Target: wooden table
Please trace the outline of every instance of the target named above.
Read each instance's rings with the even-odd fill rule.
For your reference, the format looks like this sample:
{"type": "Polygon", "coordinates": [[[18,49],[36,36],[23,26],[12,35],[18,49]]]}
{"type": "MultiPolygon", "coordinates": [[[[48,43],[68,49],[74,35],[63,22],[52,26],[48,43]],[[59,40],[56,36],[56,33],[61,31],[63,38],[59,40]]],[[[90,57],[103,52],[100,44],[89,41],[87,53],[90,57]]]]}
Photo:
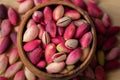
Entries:
{"type": "MultiPolygon", "coordinates": [[[[120,3],[119,5],[120,1],[120,0],[99,0],[99,4],[98,4],[103,11],[109,14],[111,18],[113,21],[112,20],[113,25],[119,25],[120,27],[120,9],[119,11],[120,7],[120,3]]],[[[107,74],[107,80],[120,80],[120,69],[114,71],[112,71],[107,74]]],[[[16,2],[16,0],[0,0],[0,5],[1,3],[7,5],[9,7],[13,7],[17,10],[19,3],[16,2]]],[[[119,40],[118,44],[120,47],[120,34],[118,34],[118,38],[119,40]]]]}

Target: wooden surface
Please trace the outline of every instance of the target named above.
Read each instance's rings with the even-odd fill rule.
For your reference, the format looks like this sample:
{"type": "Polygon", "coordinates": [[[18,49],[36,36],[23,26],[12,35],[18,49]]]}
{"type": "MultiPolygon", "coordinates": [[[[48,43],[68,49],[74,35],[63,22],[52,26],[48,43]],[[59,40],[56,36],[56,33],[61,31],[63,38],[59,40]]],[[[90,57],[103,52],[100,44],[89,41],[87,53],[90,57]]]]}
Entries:
{"type": "MultiPolygon", "coordinates": [[[[120,4],[119,6],[120,0],[99,0],[99,5],[102,10],[110,15],[110,16],[113,21],[112,20],[113,25],[119,25],[120,27],[120,9],[119,11],[120,8],[120,4]]],[[[107,74],[107,78],[109,78],[106,80],[120,80],[120,69],[114,71],[112,71],[107,74]]],[[[19,4],[15,1],[17,0],[0,0],[0,5],[2,3],[8,6],[9,8],[10,6],[15,8],[16,10],[19,4]]],[[[120,33],[118,36],[119,41],[118,45],[120,46],[120,33]]]]}

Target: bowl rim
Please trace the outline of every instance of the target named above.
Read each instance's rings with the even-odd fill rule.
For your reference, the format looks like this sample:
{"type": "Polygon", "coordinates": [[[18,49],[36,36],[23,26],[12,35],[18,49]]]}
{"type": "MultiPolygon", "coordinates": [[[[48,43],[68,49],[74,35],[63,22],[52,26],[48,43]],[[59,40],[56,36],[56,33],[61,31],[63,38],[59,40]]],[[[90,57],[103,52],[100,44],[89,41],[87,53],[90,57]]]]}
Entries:
{"type": "Polygon", "coordinates": [[[83,10],[79,7],[78,7],[71,3],[63,1],[49,1],[49,2],[41,4],[37,6],[36,6],[30,10],[26,13],[24,18],[20,24],[20,26],[17,36],[17,46],[19,55],[21,60],[26,67],[37,76],[40,77],[45,78],[49,78],[47,79],[51,78],[52,80],[57,78],[58,80],[58,78],[62,79],[66,78],[68,79],[73,77],[77,75],[81,72],[87,67],[91,60],[95,52],[97,43],[95,42],[97,42],[96,39],[96,33],[94,25],[92,20],[89,16],[88,13],[83,10]],[[91,49],[89,55],[85,61],[80,64],[80,66],[69,73],[67,74],[52,74],[45,72],[42,71],[35,67],[27,58],[27,55],[26,57],[24,50],[23,52],[22,43],[23,43],[22,40],[23,31],[26,24],[29,19],[29,18],[33,13],[35,11],[45,7],[46,6],[50,6],[52,5],[60,5],[67,6],[75,10],[76,10],[82,14],[83,17],[84,15],[85,21],[86,19],[89,24],[90,24],[91,28],[91,31],[93,36],[93,40],[91,49]]]}

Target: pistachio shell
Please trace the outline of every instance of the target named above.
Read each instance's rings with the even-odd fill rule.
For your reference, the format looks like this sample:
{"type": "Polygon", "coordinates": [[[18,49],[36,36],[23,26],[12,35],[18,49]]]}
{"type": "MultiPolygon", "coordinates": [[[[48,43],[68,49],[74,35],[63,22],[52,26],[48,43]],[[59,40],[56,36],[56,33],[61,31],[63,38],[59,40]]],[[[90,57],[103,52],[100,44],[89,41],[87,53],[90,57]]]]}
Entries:
{"type": "Polygon", "coordinates": [[[78,40],[74,39],[69,39],[65,42],[65,46],[70,49],[74,49],[77,48],[78,44],[78,40]]]}
{"type": "Polygon", "coordinates": [[[66,47],[64,42],[62,42],[58,44],[56,48],[57,48],[58,51],[64,53],[68,53],[72,51],[73,50],[69,49],[66,47]]]}
{"type": "Polygon", "coordinates": [[[49,35],[45,30],[42,36],[42,41],[44,45],[45,43],[45,45],[49,43],[50,41],[50,36],[49,35]]]}
{"type": "Polygon", "coordinates": [[[52,56],[52,60],[55,62],[60,62],[65,60],[67,56],[66,54],[61,53],[57,53],[52,56]]]}
{"type": "Polygon", "coordinates": [[[58,62],[60,63],[55,62],[50,64],[46,67],[47,72],[50,73],[57,73],[61,72],[64,68],[65,67],[65,63],[63,62],[58,62]]]}
{"type": "Polygon", "coordinates": [[[61,18],[57,21],[56,25],[60,27],[65,27],[70,24],[71,20],[71,18],[67,17],[63,17],[61,18]]]}

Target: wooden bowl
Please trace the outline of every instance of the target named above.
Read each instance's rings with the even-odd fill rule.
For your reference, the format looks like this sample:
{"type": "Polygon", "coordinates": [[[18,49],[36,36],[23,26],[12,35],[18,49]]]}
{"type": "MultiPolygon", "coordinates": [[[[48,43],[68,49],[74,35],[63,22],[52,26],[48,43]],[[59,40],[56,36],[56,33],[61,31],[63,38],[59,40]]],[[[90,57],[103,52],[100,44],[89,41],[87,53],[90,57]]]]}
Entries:
{"type": "Polygon", "coordinates": [[[67,80],[73,77],[74,77],[84,70],[88,65],[90,62],[93,56],[96,49],[96,34],[94,26],[92,21],[89,16],[85,11],[78,7],[73,4],[66,2],[58,0],[57,1],[55,0],[56,1],[52,1],[45,3],[41,4],[28,11],[25,15],[23,20],[22,21],[20,25],[19,31],[17,37],[17,45],[19,54],[22,61],[27,68],[37,76],[43,78],[45,78],[47,80],[67,80]],[[86,60],[75,69],[70,72],[71,73],[65,74],[50,74],[46,72],[44,72],[35,67],[28,59],[23,49],[23,41],[22,43],[23,38],[23,34],[25,27],[26,24],[29,19],[33,13],[33,12],[37,10],[45,7],[46,6],[54,5],[58,5],[61,4],[64,6],[66,6],[76,10],[82,14],[83,16],[91,26],[91,31],[93,35],[93,40],[91,48],[89,55],[86,60]]]}

